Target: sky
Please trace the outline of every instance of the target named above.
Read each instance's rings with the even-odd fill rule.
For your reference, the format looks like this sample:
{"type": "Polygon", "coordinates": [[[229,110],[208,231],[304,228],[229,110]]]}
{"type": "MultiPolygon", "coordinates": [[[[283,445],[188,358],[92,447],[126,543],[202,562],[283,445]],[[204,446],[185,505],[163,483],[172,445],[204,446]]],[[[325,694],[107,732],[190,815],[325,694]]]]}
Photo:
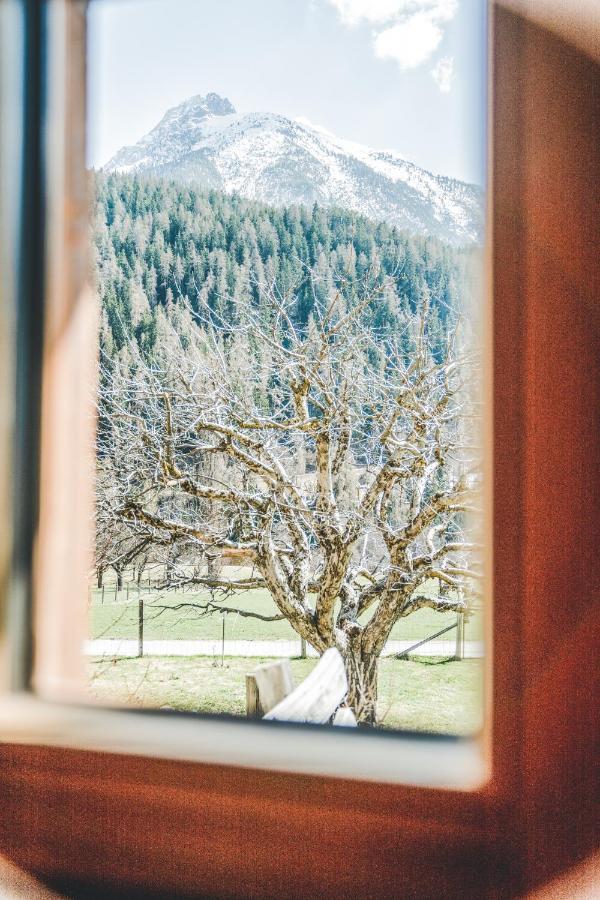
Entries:
{"type": "Polygon", "coordinates": [[[134,143],[158,123],[166,110],[192,95],[213,92],[228,97],[238,112],[267,111],[305,119],[342,137],[379,149],[393,149],[429,171],[484,185],[485,176],[486,39],[485,0],[92,0],[89,13],[88,44],[88,164],[100,168],[121,146],[134,143]]]}

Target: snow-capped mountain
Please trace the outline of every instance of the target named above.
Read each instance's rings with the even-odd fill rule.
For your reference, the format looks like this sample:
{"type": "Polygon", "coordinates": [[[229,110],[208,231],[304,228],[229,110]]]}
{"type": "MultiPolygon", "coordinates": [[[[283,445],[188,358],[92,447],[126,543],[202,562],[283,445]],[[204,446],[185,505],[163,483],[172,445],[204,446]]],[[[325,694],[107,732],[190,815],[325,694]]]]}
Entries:
{"type": "Polygon", "coordinates": [[[478,187],[449,178],[432,174],[391,151],[378,151],[337,137],[306,122],[270,113],[237,114],[229,100],[212,92],[204,96],[194,96],[168,111],[156,127],[134,145],[122,148],[104,167],[104,171],[136,172],[169,177],[275,205],[294,204],[338,206],[423,234],[435,235],[454,244],[477,242],[482,237],[482,192],[478,187]]]}

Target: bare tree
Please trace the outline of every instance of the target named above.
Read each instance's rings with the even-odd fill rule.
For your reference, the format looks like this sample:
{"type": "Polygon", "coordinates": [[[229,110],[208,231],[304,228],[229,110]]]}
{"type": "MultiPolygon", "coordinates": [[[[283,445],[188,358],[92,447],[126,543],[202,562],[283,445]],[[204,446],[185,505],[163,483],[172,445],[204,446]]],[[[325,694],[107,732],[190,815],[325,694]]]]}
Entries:
{"type": "Polygon", "coordinates": [[[111,568],[115,574],[117,592],[123,588],[123,575],[127,568],[145,556],[151,543],[150,535],[138,535],[113,513],[116,499],[114,479],[114,470],[110,460],[100,461],[97,470],[97,480],[96,484],[98,501],[96,505],[95,528],[95,548],[94,561],[97,587],[102,589],[104,572],[111,568]]]}
{"type": "Polygon", "coordinates": [[[336,295],[327,309],[317,309],[306,328],[296,325],[290,312],[293,301],[270,296],[270,319],[250,303],[239,305],[236,327],[205,314],[200,343],[163,365],[146,363],[138,353],[132,372],[105,371],[100,402],[106,427],[99,450],[114,466],[111,514],[141,539],[184,542],[198,559],[217,554],[247,567],[238,577],[201,569],[173,571],[172,584],[193,581],[227,597],[250,586],[268,589],[281,616],[319,652],[337,646],[345,661],[349,683],[349,702],[361,723],[376,722],[377,664],[395,622],[420,608],[465,611],[477,588],[478,558],[464,519],[475,502],[478,466],[469,424],[478,411],[468,384],[474,361],[461,349],[458,323],[448,314],[445,346],[434,351],[429,338],[429,309],[426,300],[419,314],[407,315],[404,330],[390,335],[368,326],[368,314],[378,299],[370,290],[347,312],[336,295]]]}

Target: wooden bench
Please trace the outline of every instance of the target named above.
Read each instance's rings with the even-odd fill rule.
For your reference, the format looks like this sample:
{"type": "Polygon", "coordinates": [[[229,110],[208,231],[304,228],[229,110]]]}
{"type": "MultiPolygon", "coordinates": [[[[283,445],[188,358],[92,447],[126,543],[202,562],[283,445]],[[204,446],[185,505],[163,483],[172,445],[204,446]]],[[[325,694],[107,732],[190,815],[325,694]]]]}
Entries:
{"type": "Polygon", "coordinates": [[[295,688],[290,663],[287,659],[261,665],[246,677],[247,715],[271,720],[323,724],[330,722],[335,725],[356,726],[356,719],[351,709],[342,705],[349,689],[344,665],[341,655],[337,649],[331,647],[322,656],[313,671],[295,688]]]}

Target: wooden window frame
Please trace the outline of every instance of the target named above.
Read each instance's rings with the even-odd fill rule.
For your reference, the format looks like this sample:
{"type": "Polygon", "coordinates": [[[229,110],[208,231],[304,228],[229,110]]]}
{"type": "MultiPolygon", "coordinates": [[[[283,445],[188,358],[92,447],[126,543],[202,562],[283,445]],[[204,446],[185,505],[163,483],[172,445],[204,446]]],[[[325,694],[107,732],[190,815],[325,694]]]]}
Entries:
{"type": "MultiPolygon", "coordinates": [[[[493,370],[493,519],[494,647],[485,748],[490,775],[472,790],[424,786],[421,774],[402,784],[286,772],[221,763],[162,758],[141,753],[158,719],[150,713],[114,713],[140,725],[127,754],[109,753],[101,735],[88,730],[93,717],[106,714],[70,707],[70,719],[57,717],[58,706],[31,698],[0,708],[1,849],[15,861],[61,888],[122,891],[124,896],[239,896],[258,897],[519,896],[588,855],[594,846],[594,624],[595,523],[600,524],[600,386],[598,343],[598,188],[590,174],[600,162],[597,99],[598,63],[546,29],[499,4],[494,7],[490,207],[493,370]],[[44,736],[31,745],[32,722],[44,736]],[[77,730],[89,736],[73,747],[77,730]]],[[[42,364],[40,373],[41,471],[39,499],[20,535],[30,543],[31,584],[20,589],[34,599],[44,642],[35,648],[36,686],[66,694],[78,683],[79,655],[57,612],[85,587],[66,574],[86,567],[85,528],[61,529],[56,522],[84,522],[91,505],[88,473],[80,451],[91,431],[84,414],[90,360],[85,350],[95,305],[86,290],[87,198],[81,136],[84,105],[85,29],[83,3],[52,0],[52,121],[63,125],[47,154],[54,176],[44,217],[50,228],[37,232],[44,208],[29,209],[29,225],[48,253],[44,284],[31,280],[30,299],[41,290],[45,298],[42,364]]],[[[23,686],[23,675],[13,664],[13,685],[23,686]]],[[[21,629],[17,660],[29,643],[21,629]]],[[[29,415],[36,419],[36,392],[30,396],[29,415]]]]}

